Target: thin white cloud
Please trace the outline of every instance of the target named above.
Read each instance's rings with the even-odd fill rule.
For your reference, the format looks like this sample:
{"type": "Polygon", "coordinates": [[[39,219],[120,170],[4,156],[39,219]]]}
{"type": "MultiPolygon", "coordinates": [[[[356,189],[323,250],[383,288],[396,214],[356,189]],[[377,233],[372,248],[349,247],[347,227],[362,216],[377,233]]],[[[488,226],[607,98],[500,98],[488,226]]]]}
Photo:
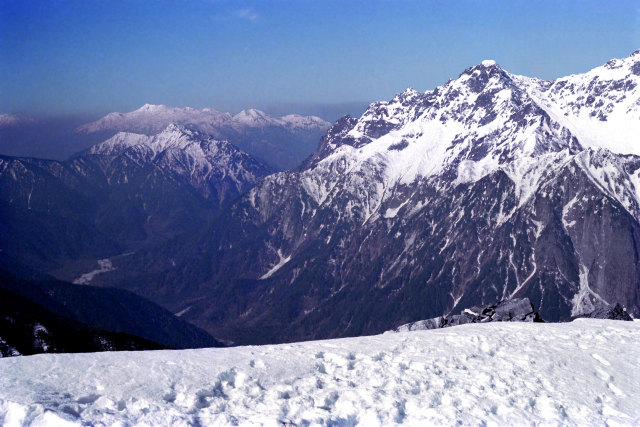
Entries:
{"type": "Polygon", "coordinates": [[[254,22],[258,21],[260,17],[259,15],[254,9],[250,8],[241,8],[243,9],[239,9],[236,11],[236,15],[240,18],[254,22]]]}

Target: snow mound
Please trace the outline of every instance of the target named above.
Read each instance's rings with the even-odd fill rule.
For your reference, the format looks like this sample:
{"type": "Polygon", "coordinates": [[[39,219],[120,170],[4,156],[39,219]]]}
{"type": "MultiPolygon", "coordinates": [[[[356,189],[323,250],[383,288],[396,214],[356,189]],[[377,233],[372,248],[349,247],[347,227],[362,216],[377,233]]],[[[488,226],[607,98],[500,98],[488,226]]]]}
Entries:
{"type": "Polygon", "coordinates": [[[637,425],[640,421],[640,377],[637,370],[640,347],[640,323],[588,319],[561,324],[497,323],[464,325],[453,328],[291,344],[214,349],[83,354],[49,354],[0,360],[0,425],[366,425],[637,425]]]}

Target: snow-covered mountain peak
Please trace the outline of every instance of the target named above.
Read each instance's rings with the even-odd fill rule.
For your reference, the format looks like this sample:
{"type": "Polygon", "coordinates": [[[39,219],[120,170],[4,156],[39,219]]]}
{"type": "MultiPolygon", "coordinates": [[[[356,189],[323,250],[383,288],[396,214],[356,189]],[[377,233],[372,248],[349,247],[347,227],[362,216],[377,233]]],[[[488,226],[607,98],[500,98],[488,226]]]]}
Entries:
{"type": "MultiPolygon", "coordinates": [[[[206,197],[214,197],[220,202],[229,194],[236,194],[249,188],[261,177],[270,172],[266,166],[225,140],[219,140],[199,131],[196,126],[171,123],[163,130],[154,136],[125,132],[120,132],[103,142],[95,145],[88,150],[87,154],[110,156],[106,164],[115,170],[121,170],[118,164],[127,171],[132,164],[140,166],[146,165],[161,170],[163,174],[173,174],[189,181],[192,186],[202,191],[206,197]]],[[[122,183],[127,183],[127,172],[123,171],[121,175],[117,175],[112,179],[122,183]]]]}
{"type": "Polygon", "coordinates": [[[0,113],[0,128],[5,128],[26,124],[35,123],[35,119],[27,117],[23,117],[16,115],[8,113],[0,113]]]}
{"type": "Polygon", "coordinates": [[[328,129],[332,124],[319,117],[315,116],[304,116],[296,114],[291,114],[283,116],[278,119],[289,127],[295,129],[328,129]]]}
{"type": "Polygon", "coordinates": [[[242,124],[251,127],[262,127],[274,124],[278,121],[260,110],[254,109],[249,109],[247,110],[243,110],[234,116],[233,117],[234,122],[242,124]]]}
{"type": "Polygon", "coordinates": [[[161,104],[149,104],[147,103],[142,106],[138,109],[135,111],[143,111],[148,112],[152,111],[154,112],[166,110],[169,108],[165,105],[161,104]]]}
{"type": "MultiPolygon", "coordinates": [[[[432,91],[421,93],[410,88],[386,102],[372,103],[362,116],[353,123],[348,119],[330,130],[323,149],[328,164],[345,161],[354,165],[373,165],[386,171],[389,187],[399,183],[407,184],[418,179],[449,172],[458,175],[458,182],[474,181],[520,158],[526,163],[533,162],[536,156],[564,151],[575,152],[581,148],[567,129],[559,122],[553,119],[513,80],[511,75],[499,67],[495,61],[485,61],[462,72],[458,79],[452,80],[432,91]]],[[[530,170],[526,165],[521,165],[515,170],[522,171],[530,170]]]]}
{"type": "Polygon", "coordinates": [[[551,81],[545,81],[519,76],[513,76],[519,85],[555,120],[562,123],[578,140],[583,147],[605,148],[619,154],[631,154],[640,155],[640,63],[632,57],[621,59],[614,59],[585,73],[572,75],[551,81]]]}
{"type": "Polygon", "coordinates": [[[104,141],[89,148],[87,152],[89,154],[95,154],[116,156],[120,154],[129,148],[141,144],[147,144],[152,138],[143,134],[139,134],[128,132],[118,132],[116,135],[104,141]]]}
{"type": "Polygon", "coordinates": [[[202,139],[195,131],[184,126],[172,123],[167,126],[167,128],[155,136],[151,141],[152,147],[158,149],[164,149],[170,146],[175,146],[184,148],[184,146],[193,142],[198,139],[202,139]]]}
{"type": "Polygon", "coordinates": [[[272,126],[285,128],[291,130],[323,130],[329,127],[329,123],[315,116],[302,116],[293,114],[279,118],[273,117],[260,110],[254,109],[243,110],[235,115],[210,108],[197,109],[190,107],[180,108],[163,105],[146,104],[136,110],[126,113],[113,112],[94,122],[79,126],[77,131],[83,133],[91,133],[112,130],[124,131],[154,135],[164,130],[171,123],[183,125],[193,125],[202,132],[219,137],[226,135],[232,129],[241,132],[246,129],[255,128],[262,128],[272,126]]]}
{"type": "Polygon", "coordinates": [[[88,154],[97,154],[115,156],[119,155],[134,146],[144,146],[155,153],[159,153],[167,149],[172,148],[184,149],[190,145],[194,144],[199,145],[201,142],[211,140],[211,138],[199,132],[193,126],[181,125],[173,123],[167,126],[163,131],[154,136],[151,136],[129,132],[120,132],[103,142],[93,146],[88,150],[88,154]]]}
{"type": "MultiPolygon", "coordinates": [[[[479,64],[468,68],[462,72],[456,80],[451,80],[444,85],[441,89],[452,88],[458,89],[462,85],[472,92],[477,94],[487,90],[501,89],[506,88],[513,89],[513,82],[510,74],[499,66],[495,61],[487,60],[479,64]]],[[[463,91],[460,95],[468,96],[467,92],[463,91]]]]}
{"type": "Polygon", "coordinates": [[[505,72],[495,60],[483,60],[483,61],[464,70],[461,74],[461,76],[465,74],[473,74],[483,70],[488,73],[500,73],[505,72]]]}
{"type": "Polygon", "coordinates": [[[394,98],[389,102],[390,104],[397,103],[406,105],[413,102],[422,97],[424,97],[425,94],[410,87],[399,93],[394,96],[394,98]]]}
{"type": "Polygon", "coordinates": [[[175,123],[171,123],[161,132],[155,136],[161,139],[165,139],[173,137],[181,138],[184,137],[199,137],[204,138],[205,136],[200,134],[197,129],[193,126],[179,124],[175,123]]]}
{"type": "MultiPolygon", "coordinates": [[[[305,165],[304,179],[306,192],[320,204],[331,199],[326,191],[335,187],[335,174],[347,173],[346,181],[353,180],[351,192],[365,192],[375,199],[384,200],[387,189],[428,179],[441,179],[441,185],[475,182],[501,169],[516,184],[519,203],[523,203],[540,185],[546,175],[544,167],[560,168],[586,147],[600,148],[617,153],[640,153],[640,123],[638,110],[640,106],[635,75],[631,72],[631,60],[616,61],[586,73],[552,81],[546,81],[510,74],[493,61],[485,61],[464,71],[458,79],[449,81],[436,89],[422,93],[409,88],[391,100],[372,103],[358,120],[346,117],[335,123],[323,139],[319,149],[305,165]],[[373,190],[371,182],[379,182],[380,186],[373,190]],[[625,71],[620,79],[620,68],[625,71]]],[[[619,188],[612,188],[607,191],[632,211],[630,191],[619,188]]],[[[595,177],[593,182],[604,183],[608,177],[595,177]]],[[[610,177],[621,175],[611,172],[610,177]]]]}
{"type": "Polygon", "coordinates": [[[402,92],[396,95],[396,98],[407,98],[415,96],[422,95],[423,93],[414,89],[415,88],[409,87],[402,92]]]}

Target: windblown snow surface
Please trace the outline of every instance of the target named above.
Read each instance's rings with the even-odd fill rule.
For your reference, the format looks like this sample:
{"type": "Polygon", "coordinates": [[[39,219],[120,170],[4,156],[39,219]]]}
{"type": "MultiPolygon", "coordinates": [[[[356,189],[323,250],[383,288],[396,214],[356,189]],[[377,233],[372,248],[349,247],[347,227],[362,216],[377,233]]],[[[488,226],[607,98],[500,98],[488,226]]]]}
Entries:
{"type": "Polygon", "coordinates": [[[82,354],[53,354],[0,359],[0,425],[87,425],[368,425],[587,425],[591,426],[638,425],[640,421],[640,323],[589,319],[580,319],[571,323],[551,324],[513,323],[472,324],[439,330],[390,333],[374,336],[277,345],[213,349],[82,354]]]}

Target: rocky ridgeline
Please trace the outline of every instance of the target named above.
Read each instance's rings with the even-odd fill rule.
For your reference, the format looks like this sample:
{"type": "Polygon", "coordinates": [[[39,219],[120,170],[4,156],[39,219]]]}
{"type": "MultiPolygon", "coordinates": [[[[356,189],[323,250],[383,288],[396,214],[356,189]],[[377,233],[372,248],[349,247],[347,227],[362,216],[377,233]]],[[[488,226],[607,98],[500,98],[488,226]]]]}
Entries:
{"type": "MultiPolygon", "coordinates": [[[[437,329],[471,323],[502,322],[544,322],[527,297],[502,301],[488,306],[476,306],[466,309],[458,315],[444,316],[423,320],[402,325],[391,332],[403,332],[421,330],[437,329]]],[[[608,306],[599,307],[590,313],[578,317],[582,318],[589,318],[632,321],[633,319],[620,304],[616,303],[608,306]]]]}
{"type": "Polygon", "coordinates": [[[539,315],[534,309],[533,305],[528,298],[519,298],[515,299],[506,300],[487,306],[476,306],[466,309],[457,315],[447,316],[442,316],[410,323],[400,326],[392,331],[397,332],[404,332],[418,330],[436,329],[453,326],[471,323],[480,323],[504,321],[543,322],[539,315]]]}
{"type": "Polygon", "coordinates": [[[614,320],[633,321],[633,319],[619,303],[618,303],[607,306],[599,307],[590,313],[579,316],[577,318],[590,318],[605,319],[614,320]]]}

